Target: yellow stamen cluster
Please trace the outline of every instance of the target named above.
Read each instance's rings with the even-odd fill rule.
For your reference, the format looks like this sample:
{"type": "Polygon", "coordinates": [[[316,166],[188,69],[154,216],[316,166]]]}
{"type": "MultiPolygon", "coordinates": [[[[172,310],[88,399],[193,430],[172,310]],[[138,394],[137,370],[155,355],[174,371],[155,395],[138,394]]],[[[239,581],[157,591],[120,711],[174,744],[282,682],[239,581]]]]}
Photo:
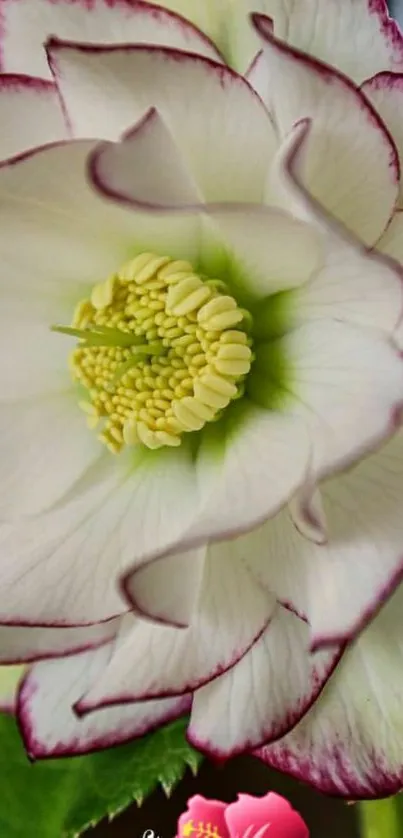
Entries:
{"type": "Polygon", "coordinates": [[[204,280],[195,274],[190,263],[144,253],[131,260],[117,273],[93,288],[90,299],[81,301],[75,311],[72,328],[64,328],[65,332],[79,336],[81,341],[71,354],[70,365],[73,378],[88,390],[88,399],[80,402],[90,427],[99,429],[99,438],[115,454],[125,445],[142,444],[152,449],[164,446],[179,446],[183,433],[199,430],[208,422],[215,420],[230,401],[242,395],[244,378],[250,369],[252,354],[248,337],[240,326],[246,314],[238,306],[234,298],[223,292],[222,283],[212,280],[204,280]]]}

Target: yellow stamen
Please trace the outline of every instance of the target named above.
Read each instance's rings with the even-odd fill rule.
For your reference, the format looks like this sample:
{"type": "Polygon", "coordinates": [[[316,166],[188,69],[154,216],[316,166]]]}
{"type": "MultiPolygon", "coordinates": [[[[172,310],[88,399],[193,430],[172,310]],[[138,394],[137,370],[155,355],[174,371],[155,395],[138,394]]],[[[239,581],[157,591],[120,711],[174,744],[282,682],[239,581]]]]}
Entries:
{"type": "Polygon", "coordinates": [[[201,279],[189,262],[143,252],[92,289],[90,299],[80,300],[75,309],[71,326],[54,326],[54,330],[76,338],[79,342],[68,359],[72,378],[86,388],[88,396],[79,402],[90,428],[98,429],[98,438],[113,453],[118,453],[126,446],[143,445],[151,449],[179,446],[184,433],[199,431],[207,422],[215,421],[230,402],[243,394],[245,377],[253,359],[249,338],[242,328],[233,328],[248,318],[221,281],[201,279]]]}

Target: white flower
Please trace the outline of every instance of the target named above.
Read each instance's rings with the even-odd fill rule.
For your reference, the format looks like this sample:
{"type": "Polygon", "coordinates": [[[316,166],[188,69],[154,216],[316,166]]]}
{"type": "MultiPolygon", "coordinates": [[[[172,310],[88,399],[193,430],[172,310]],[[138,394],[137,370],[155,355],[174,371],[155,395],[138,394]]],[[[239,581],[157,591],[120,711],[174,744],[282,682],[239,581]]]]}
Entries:
{"type": "Polygon", "coordinates": [[[81,752],[130,738],[191,709],[189,738],[204,750],[224,756],[265,745],[264,758],[328,790],[356,797],[394,791],[401,783],[398,720],[402,647],[399,635],[400,590],[341,660],[346,642],[354,639],[397,586],[401,573],[403,440],[398,428],[403,397],[403,367],[399,347],[402,312],[402,270],[379,250],[401,261],[400,123],[395,117],[401,88],[396,74],[356,87],[370,74],[403,68],[403,43],[381,4],[348,0],[341,11],[335,0],[262,3],[260,11],[273,12],[275,37],[262,14],[240,27],[242,4],[234,4],[223,50],[221,17],[212,17],[221,51],[243,71],[252,58],[247,81],[225,65],[213,42],[177,14],[145,3],[48,1],[2,0],[0,118],[7,127],[0,145],[0,242],[2,297],[0,343],[2,489],[1,493],[0,661],[14,663],[36,660],[19,690],[17,709],[28,750],[35,756],[81,752]],[[298,45],[339,66],[355,80],[297,50],[298,45]],[[358,46],[366,57],[362,77],[359,73],[358,46]],[[326,29],[337,9],[337,29],[326,29]]]}

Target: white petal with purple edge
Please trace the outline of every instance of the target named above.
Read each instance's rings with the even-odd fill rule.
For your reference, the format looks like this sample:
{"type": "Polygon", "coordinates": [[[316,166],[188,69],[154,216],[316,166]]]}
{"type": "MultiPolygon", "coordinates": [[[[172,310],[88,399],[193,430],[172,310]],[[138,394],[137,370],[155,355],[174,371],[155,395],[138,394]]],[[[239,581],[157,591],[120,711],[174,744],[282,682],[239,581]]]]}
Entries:
{"type": "Polygon", "coordinates": [[[165,554],[149,560],[127,576],[123,581],[123,588],[131,610],[156,622],[184,628],[188,626],[198,602],[203,574],[207,549],[204,545],[199,548],[191,549],[185,552],[165,554]]]}
{"type": "Polygon", "coordinates": [[[195,52],[220,61],[221,57],[214,45],[203,33],[188,21],[157,5],[143,2],[120,2],[116,0],[99,0],[89,3],[84,0],[73,2],[66,0],[35,0],[35,7],[30,0],[1,0],[1,20],[0,53],[2,70],[8,72],[22,72],[47,78],[49,74],[44,45],[50,36],[81,42],[100,44],[123,43],[154,43],[195,52]]]}
{"type": "Polygon", "coordinates": [[[394,209],[399,187],[399,165],[396,149],[382,122],[365,97],[351,82],[331,68],[275,39],[264,25],[264,19],[259,19],[265,58],[268,63],[270,76],[276,79],[264,100],[270,109],[281,138],[285,138],[297,122],[307,118],[313,120],[310,140],[305,149],[301,166],[303,183],[316,199],[341,222],[367,244],[373,244],[386,228],[394,209]]]}
{"type": "Polygon", "coordinates": [[[378,72],[386,69],[396,72],[403,71],[403,37],[396,22],[389,15],[386,0],[343,0],[342,4],[338,0],[286,0],[267,0],[266,13],[273,19],[275,35],[279,38],[337,68],[359,83],[378,72]]]}
{"type": "Polygon", "coordinates": [[[102,706],[128,701],[164,697],[191,691],[232,667],[251,647],[268,624],[275,605],[275,599],[260,587],[242,564],[234,561],[230,543],[209,546],[198,602],[186,629],[156,625],[137,620],[130,615],[124,619],[113,656],[108,666],[79,704],[79,710],[84,712],[102,706]]]}
{"type": "MultiPolygon", "coordinates": [[[[403,400],[403,360],[396,348],[381,335],[371,330],[360,330],[350,325],[330,319],[306,323],[279,340],[265,346],[268,359],[275,350],[283,358],[288,370],[288,380],[284,385],[284,392],[289,394],[288,410],[293,406],[296,415],[303,419],[310,434],[313,451],[310,474],[323,477],[354,462],[388,437],[397,428],[403,400]]],[[[260,375],[264,383],[264,370],[260,375]]]]}
{"type": "Polygon", "coordinates": [[[96,648],[113,639],[118,630],[120,622],[118,618],[91,626],[75,628],[42,628],[19,626],[0,626],[0,660],[1,668],[5,664],[25,663],[43,659],[68,655],[82,651],[96,648]]]}
{"type": "Polygon", "coordinates": [[[328,538],[326,544],[318,546],[300,535],[286,511],[235,544],[236,554],[243,553],[247,565],[259,581],[280,600],[290,603],[298,612],[306,615],[311,629],[311,647],[318,648],[350,640],[367,624],[399,583],[403,575],[403,525],[401,512],[403,499],[403,435],[401,431],[377,453],[371,455],[350,471],[328,481],[322,488],[322,500],[327,523],[328,538]]]}
{"type": "Polygon", "coordinates": [[[39,145],[64,139],[67,134],[67,129],[56,88],[52,83],[35,78],[10,74],[12,75],[0,75],[0,123],[1,127],[0,144],[0,160],[13,156],[39,145]]]}
{"type": "Polygon", "coordinates": [[[186,713],[189,707],[188,696],[164,700],[153,701],[97,711],[80,720],[74,712],[73,706],[99,676],[107,664],[112,651],[111,643],[97,650],[51,661],[45,661],[34,665],[27,674],[19,693],[17,714],[27,750],[32,759],[86,753],[119,744],[144,735],[157,727],[186,713]]]}
{"type": "Polygon", "coordinates": [[[346,654],[315,705],[297,727],[283,739],[259,751],[258,755],[275,768],[288,773],[299,779],[310,783],[323,792],[352,799],[385,797],[400,792],[403,779],[403,763],[401,745],[403,730],[401,703],[403,688],[403,645],[401,627],[403,588],[400,587],[388,604],[383,607],[379,615],[346,654]]]}
{"type": "Polygon", "coordinates": [[[197,491],[191,453],[184,443],[180,449],[161,449],[156,459],[152,452],[137,451],[128,458],[123,453],[117,463],[107,453],[96,467],[88,473],[65,504],[42,516],[26,520],[23,527],[19,524],[4,526],[0,532],[0,551],[2,571],[0,582],[0,622],[37,625],[85,625],[110,618],[127,610],[127,606],[118,589],[118,578],[139,563],[142,557],[166,549],[180,539],[193,521],[197,508],[197,491]]]}
{"type": "Polygon", "coordinates": [[[77,136],[97,136],[104,139],[116,140],[151,108],[158,110],[172,135],[206,200],[211,201],[261,201],[267,170],[276,146],[275,132],[264,105],[244,79],[229,69],[196,55],[152,46],[95,48],[52,41],[49,46],[49,60],[66,109],[73,133],[77,136]]]}
{"type": "MultiPolygon", "coordinates": [[[[368,80],[364,83],[361,89],[380,115],[391,134],[398,150],[401,169],[403,168],[403,74],[396,74],[383,72],[368,80]]],[[[402,171],[401,176],[399,202],[400,207],[403,208],[403,194],[402,171]]]]}
{"type": "Polygon", "coordinates": [[[194,693],[188,737],[191,743],[214,758],[224,759],[282,736],[295,726],[316,699],[334,668],[341,654],[339,649],[313,655],[308,654],[309,630],[303,621],[279,605],[269,626],[247,654],[228,672],[194,693]]]}

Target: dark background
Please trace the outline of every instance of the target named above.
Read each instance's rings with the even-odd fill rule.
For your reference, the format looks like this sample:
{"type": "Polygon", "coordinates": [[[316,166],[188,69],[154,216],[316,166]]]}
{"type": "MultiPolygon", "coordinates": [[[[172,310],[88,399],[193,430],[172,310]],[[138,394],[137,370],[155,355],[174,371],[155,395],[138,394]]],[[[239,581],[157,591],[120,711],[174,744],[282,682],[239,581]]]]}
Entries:
{"type": "MultiPolygon", "coordinates": [[[[176,833],[176,826],[179,815],[185,810],[188,797],[197,793],[227,801],[233,801],[239,792],[245,792],[257,795],[265,794],[270,789],[285,795],[304,818],[311,832],[311,838],[358,838],[357,815],[355,807],[319,794],[308,787],[270,770],[258,760],[251,757],[241,757],[230,761],[223,768],[206,761],[195,779],[189,770],[168,801],[161,789],[154,793],[140,808],[133,806],[111,823],[103,822],[96,828],[86,833],[86,838],[141,838],[146,829],[152,829],[159,838],[172,838],[176,833]]],[[[403,25],[403,0],[390,0],[390,10],[403,25]]]]}

